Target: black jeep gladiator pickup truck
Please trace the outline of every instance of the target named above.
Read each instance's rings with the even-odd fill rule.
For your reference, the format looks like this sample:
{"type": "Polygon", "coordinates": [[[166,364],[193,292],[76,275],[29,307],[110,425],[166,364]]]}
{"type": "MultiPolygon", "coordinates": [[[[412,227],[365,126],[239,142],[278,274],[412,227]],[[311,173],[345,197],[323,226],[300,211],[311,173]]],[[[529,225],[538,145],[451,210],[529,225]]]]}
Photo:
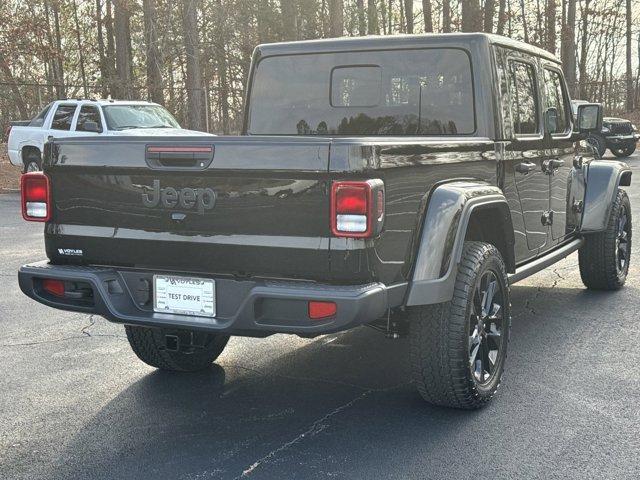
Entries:
{"type": "Polygon", "coordinates": [[[19,284],[25,295],[54,308],[98,314],[124,325],[132,349],[146,363],[162,369],[188,371],[206,368],[221,354],[230,335],[262,337],[279,332],[311,337],[368,324],[394,337],[409,335],[415,383],[425,400],[436,404],[469,409],[485,405],[496,391],[504,368],[510,325],[510,285],[578,250],[581,276],[587,288],[613,290],[624,285],[629,266],[631,227],[630,201],[621,186],[630,185],[632,171],[622,162],[594,160],[584,137],[601,128],[601,105],[579,105],[575,125],[559,61],[546,51],[504,38],[479,33],[338,39],[262,45],[254,50],[242,137],[182,137],[74,138],[54,140],[47,144],[43,173],[25,174],[22,180],[23,216],[43,223],[48,260],[20,267],[19,284]]]}

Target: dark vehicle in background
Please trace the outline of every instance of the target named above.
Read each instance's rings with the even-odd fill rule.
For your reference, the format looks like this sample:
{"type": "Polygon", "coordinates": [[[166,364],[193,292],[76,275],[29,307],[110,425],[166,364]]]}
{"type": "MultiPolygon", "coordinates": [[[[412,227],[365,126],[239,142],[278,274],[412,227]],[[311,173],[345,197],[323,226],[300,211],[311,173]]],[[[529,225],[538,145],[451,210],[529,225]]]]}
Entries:
{"type": "Polygon", "coordinates": [[[166,370],[191,371],[206,368],[222,353],[230,335],[264,337],[278,332],[310,337],[369,324],[392,338],[409,335],[414,380],[424,399],[435,404],[470,409],[484,406],[496,392],[504,370],[511,319],[510,285],[579,250],[580,275],[588,289],[615,290],[625,284],[631,251],[631,215],[629,199],[620,186],[630,185],[631,169],[621,162],[595,160],[584,139],[591,132],[600,132],[602,115],[600,104],[579,105],[575,125],[559,60],[544,50],[486,33],[341,39],[261,45],[254,51],[242,137],[128,137],[55,139],[47,144],[43,173],[25,174],[22,183],[24,218],[43,223],[47,260],[20,267],[19,284],[25,294],[50,307],[97,314],[124,325],[134,353],[148,364],[166,370]]]}
{"type": "MultiPolygon", "coordinates": [[[[589,141],[595,148],[601,159],[608,148],[614,156],[622,158],[630,156],[635,152],[637,143],[640,138],[640,134],[636,126],[630,121],[625,119],[613,117],[604,117],[601,131],[589,134],[589,141]]],[[[577,106],[588,102],[578,100],[572,100],[572,107],[575,115],[577,110],[577,106]]]]}

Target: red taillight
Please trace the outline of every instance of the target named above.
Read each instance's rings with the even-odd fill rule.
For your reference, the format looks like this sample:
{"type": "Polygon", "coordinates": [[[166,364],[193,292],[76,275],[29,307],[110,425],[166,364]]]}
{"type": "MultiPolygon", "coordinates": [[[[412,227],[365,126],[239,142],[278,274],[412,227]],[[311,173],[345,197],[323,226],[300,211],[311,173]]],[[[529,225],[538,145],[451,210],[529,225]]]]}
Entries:
{"type": "Polygon", "coordinates": [[[24,219],[30,221],[45,222],[50,219],[50,186],[49,179],[45,174],[37,172],[22,174],[21,181],[22,214],[24,219]]]}
{"type": "Polygon", "coordinates": [[[356,181],[334,182],[332,186],[331,205],[331,227],[333,235],[340,237],[363,238],[374,236],[380,233],[384,219],[384,188],[382,180],[370,180],[366,181],[356,181]]]}
{"type": "Polygon", "coordinates": [[[55,295],[53,296],[63,297],[65,293],[65,286],[63,280],[47,279],[42,279],[42,286],[43,290],[50,294],[55,295]]]}
{"type": "Polygon", "coordinates": [[[337,312],[337,307],[336,303],[332,302],[318,301],[308,301],[308,314],[310,319],[323,319],[335,316],[337,312]]]}

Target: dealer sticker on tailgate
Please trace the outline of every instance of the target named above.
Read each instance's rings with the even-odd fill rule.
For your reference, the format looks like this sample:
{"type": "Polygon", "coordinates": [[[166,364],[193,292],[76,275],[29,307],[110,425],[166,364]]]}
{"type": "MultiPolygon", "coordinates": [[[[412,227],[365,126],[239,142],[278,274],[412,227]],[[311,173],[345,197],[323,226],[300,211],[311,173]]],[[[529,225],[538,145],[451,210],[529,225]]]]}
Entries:
{"type": "Polygon", "coordinates": [[[159,312],[194,316],[215,317],[216,312],[215,295],[215,281],[210,279],[158,275],[154,275],[154,311],[159,312]]]}

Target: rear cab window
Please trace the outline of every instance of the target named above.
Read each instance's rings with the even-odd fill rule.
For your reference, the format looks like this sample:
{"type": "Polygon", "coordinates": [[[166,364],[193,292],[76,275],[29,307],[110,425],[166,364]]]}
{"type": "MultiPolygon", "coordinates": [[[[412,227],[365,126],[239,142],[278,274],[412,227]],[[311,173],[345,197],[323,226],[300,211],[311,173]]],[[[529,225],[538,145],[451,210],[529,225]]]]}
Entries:
{"type": "Polygon", "coordinates": [[[70,130],[74,115],[77,108],[77,104],[59,104],[55,112],[52,120],[51,129],[60,130],[70,130]]]}
{"type": "Polygon", "coordinates": [[[411,50],[392,50],[328,53],[264,57],[256,67],[249,105],[248,133],[256,135],[468,135],[476,132],[472,72],[469,54],[462,49],[442,47],[411,50]]]}
{"type": "Polygon", "coordinates": [[[47,105],[30,121],[29,126],[32,127],[42,127],[44,124],[45,119],[51,108],[52,104],[53,103],[50,103],[47,105]]]}
{"type": "Polygon", "coordinates": [[[86,131],[84,126],[87,121],[94,122],[98,124],[98,128],[99,132],[103,132],[102,123],[100,113],[97,107],[92,105],[83,105],[80,110],[76,124],[76,131],[86,131]]]}

